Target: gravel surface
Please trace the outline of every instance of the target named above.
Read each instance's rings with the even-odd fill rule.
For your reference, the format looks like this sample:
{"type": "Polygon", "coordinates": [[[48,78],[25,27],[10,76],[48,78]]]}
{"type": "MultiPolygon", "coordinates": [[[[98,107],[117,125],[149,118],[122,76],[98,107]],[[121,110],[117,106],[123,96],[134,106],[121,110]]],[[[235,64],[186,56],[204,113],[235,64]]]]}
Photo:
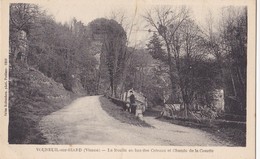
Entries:
{"type": "Polygon", "coordinates": [[[89,96],[87,97],[79,98],[69,105],[60,110],[42,118],[40,125],[40,129],[50,144],[83,144],[90,145],[94,144],[99,145],[163,145],[186,146],[231,146],[226,143],[221,141],[210,134],[200,130],[163,122],[158,120],[153,117],[145,117],[144,120],[154,128],[142,127],[120,122],[107,114],[101,107],[99,99],[99,96],[89,96]]]}

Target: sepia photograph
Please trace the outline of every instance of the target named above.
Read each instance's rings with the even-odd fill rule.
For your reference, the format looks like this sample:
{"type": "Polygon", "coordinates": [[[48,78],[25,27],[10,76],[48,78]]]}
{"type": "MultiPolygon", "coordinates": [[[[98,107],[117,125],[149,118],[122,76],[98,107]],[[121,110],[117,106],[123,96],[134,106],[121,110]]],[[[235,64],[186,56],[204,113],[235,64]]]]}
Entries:
{"type": "MultiPolygon", "coordinates": [[[[6,56],[0,58],[4,60],[5,70],[4,116],[7,123],[7,145],[13,147],[26,145],[36,146],[35,151],[40,152],[49,151],[60,152],[65,150],[58,148],[45,146],[83,145],[94,146],[86,149],[69,149],[65,151],[74,151],[79,153],[83,151],[112,152],[131,152],[123,146],[138,146],[141,152],[162,152],[189,153],[198,150],[184,149],[184,147],[198,148],[199,153],[214,153],[214,148],[228,148],[245,149],[249,147],[253,150],[255,125],[255,85],[255,59],[256,53],[253,47],[255,42],[251,23],[255,16],[249,8],[255,2],[247,3],[202,2],[181,3],[138,0],[134,1],[117,1],[105,2],[101,0],[95,1],[74,1],[47,1],[11,2],[6,5],[8,33],[7,49],[6,56]],[[97,149],[93,147],[115,145],[114,149],[105,148],[97,149]],[[152,149],[141,150],[141,146],[156,146],[152,149]]],[[[140,152],[137,148],[133,152],[140,152]]]]}
{"type": "Polygon", "coordinates": [[[87,9],[92,6],[60,6],[56,12],[51,6],[28,3],[10,3],[9,32],[9,125],[8,140],[10,144],[71,144],[158,145],[191,146],[246,146],[246,114],[247,30],[247,6],[225,6],[210,8],[204,8],[207,14],[202,17],[194,7],[183,5],[172,6],[164,5],[145,6],[140,10],[132,10],[110,6],[103,12],[100,7],[94,8],[97,12],[85,18],[81,13],[81,9],[87,9]],[[68,17],[63,16],[64,12],[69,12],[68,17]]]}

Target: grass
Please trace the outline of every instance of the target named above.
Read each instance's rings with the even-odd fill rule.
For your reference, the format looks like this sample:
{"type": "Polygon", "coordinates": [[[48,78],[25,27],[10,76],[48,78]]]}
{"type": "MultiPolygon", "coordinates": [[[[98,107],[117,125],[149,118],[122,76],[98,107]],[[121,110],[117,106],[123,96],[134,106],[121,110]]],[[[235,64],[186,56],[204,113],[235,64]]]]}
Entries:
{"type": "MultiPolygon", "coordinates": [[[[186,121],[175,119],[164,117],[157,119],[164,122],[167,122],[178,125],[189,127],[202,130],[207,132],[211,134],[222,141],[228,142],[229,143],[234,146],[242,146],[240,147],[246,146],[246,128],[245,126],[239,127],[236,125],[232,126],[231,124],[227,125],[228,124],[212,124],[208,125],[201,123],[196,123],[192,121],[186,121]]],[[[160,113],[159,111],[149,110],[148,109],[144,116],[151,116],[158,117],[160,113]]]]}
{"type": "Polygon", "coordinates": [[[137,126],[144,127],[152,127],[152,126],[144,121],[140,120],[139,118],[134,115],[129,113],[130,112],[124,111],[122,107],[118,106],[113,103],[108,99],[104,97],[100,97],[99,99],[100,99],[102,109],[106,111],[109,115],[123,123],[124,123],[137,126]]]}
{"type": "Polygon", "coordinates": [[[67,105],[71,102],[74,97],[74,95],[64,89],[62,85],[45,76],[37,70],[30,70],[21,67],[11,71],[9,85],[9,119],[8,136],[8,140],[9,144],[44,144],[48,142],[43,136],[39,128],[39,122],[43,116],[49,115],[51,113],[58,110],[67,105]]]}

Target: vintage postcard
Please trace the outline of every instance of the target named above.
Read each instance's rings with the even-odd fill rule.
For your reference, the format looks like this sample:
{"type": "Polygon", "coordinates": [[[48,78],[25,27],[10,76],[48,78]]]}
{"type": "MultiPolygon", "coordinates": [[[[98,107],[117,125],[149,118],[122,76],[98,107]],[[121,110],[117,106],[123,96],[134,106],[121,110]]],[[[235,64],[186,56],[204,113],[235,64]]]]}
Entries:
{"type": "Polygon", "coordinates": [[[255,159],[256,119],[256,73],[256,0],[162,0],[66,0],[0,0],[1,20],[0,89],[0,120],[0,139],[1,159],[62,158],[107,158],[134,159],[153,158],[159,159],[184,158],[255,159]]]}

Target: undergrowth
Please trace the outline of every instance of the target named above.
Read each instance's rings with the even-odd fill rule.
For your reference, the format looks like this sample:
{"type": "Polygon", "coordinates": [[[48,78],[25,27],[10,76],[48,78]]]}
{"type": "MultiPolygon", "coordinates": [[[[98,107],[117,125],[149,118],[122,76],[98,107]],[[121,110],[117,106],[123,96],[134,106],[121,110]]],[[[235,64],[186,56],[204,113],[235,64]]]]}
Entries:
{"type": "Polygon", "coordinates": [[[9,86],[9,115],[8,140],[10,144],[43,144],[47,142],[43,136],[39,128],[38,124],[42,117],[51,113],[61,108],[71,102],[72,98],[72,94],[64,89],[62,85],[45,76],[40,72],[34,69],[30,69],[23,67],[18,67],[10,71],[9,86]]]}

